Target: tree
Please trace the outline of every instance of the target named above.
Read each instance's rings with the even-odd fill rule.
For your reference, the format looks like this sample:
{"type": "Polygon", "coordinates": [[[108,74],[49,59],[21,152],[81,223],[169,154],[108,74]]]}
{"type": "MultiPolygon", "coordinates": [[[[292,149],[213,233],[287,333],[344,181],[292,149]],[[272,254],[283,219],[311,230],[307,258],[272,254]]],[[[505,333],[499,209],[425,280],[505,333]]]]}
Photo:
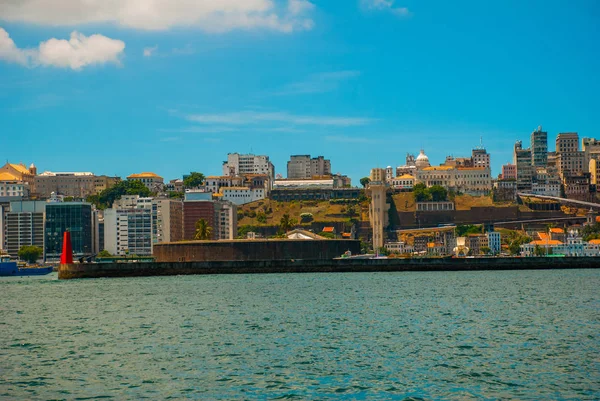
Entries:
{"type": "Polygon", "coordinates": [[[289,232],[295,225],[296,227],[297,221],[294,219],[290,218],[289,214],[285,213],[282,217],[280,221],[280,227],[284,234],[285,233],[289,232]]]}
{"type": "Polygon", "coordinates": [[[364,177],[360,179],[360,184],[364,187],[362,188],[366,188],[366,187],[370,182],[370,178],[368,177],[364,177]]]}
{"type": "Polygon", "coordinates": [[[22,246],[18,252],[18,257],[22,260],[24,260],[32,264],[36,262],[40,257],[44,251],[39,247],[35,246],[22,246]]]}
{"type": "Polygon", "coordinates": [[[428,189],[429,193],[431,197],[432,201],[437,202],[447,201],[448,197],[448,193],[447,189],[439,185],[434,185],[428,189]]]}
{"type": "Polygon", "coordinates": [[[300,214],[300,218],[302,223],[307,223],[313,220],[314,218],[313,214],[308,212],[300,214]]]}
{"type": "Polygon", "coordinates": [[[113,255],[109,252],[106,250],[101,250],[97,255],[97,257],[102,257],[100,258],[107,257],[112,257],[113,255]]]}
{"type": "Polygon", "coordinates": [[[484,255],[489,255],[491,251],[490,247],[484,246],[480,248],[480,253],[484,255]]]}
{"type": "Polygon", "coordinates": [[[212,229],[204,219],[200,219],[196,222],[195,227],[196,229],[194,239],[197,240],[210,240],[212,237],[212,229]]]}
{"type": "Polygon", "coordinates": [[[87,197],[87,201],[94,204],[97,208],[101,210],[112,207],[113,203],[124,195],[138,195],[144,197],[150,196],[151,192],[140,180],[133,180],[131,181],[119,181],[114,186],[104,190],[97,195],[92,195],[87,197]]]}
{"type": "Polygon", "coordinates": [[[195,188],[200,186],[204,183],[205,179],[205,175],[199,172],[190,172],[190,174],[185,177],[183,181],[183,184],[185,188],[195,188]]]}
{"type": "Polygon", "coordinates": [[[421,183],[417,183],[413,188],[413,192],[414,198],[416,202],[423,202],[430,201],[431,199],[431,195],[428,189],[425,184],[421,183]]]}
{"type": "Polygon", "coordinates": [[[546,250],[538,245],[537,244],[534,248],[534,255],[539,257],[546,256],[546,250]]]}

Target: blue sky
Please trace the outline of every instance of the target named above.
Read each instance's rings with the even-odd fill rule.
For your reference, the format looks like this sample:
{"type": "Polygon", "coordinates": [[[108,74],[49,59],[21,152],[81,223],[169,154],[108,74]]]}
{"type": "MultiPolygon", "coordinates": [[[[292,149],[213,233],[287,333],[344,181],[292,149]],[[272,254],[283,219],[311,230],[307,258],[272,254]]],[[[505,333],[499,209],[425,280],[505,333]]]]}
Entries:
{"type": "Polygon", "coordinates": [[[324,155],[332,161],[332,170],[352,176],[354,184],[373,167],[402,165],[407,152],[418,154],[423,147],[434,165],[443,162],[446,155],[466,156],[481,140],[492,155],[493,173],[498,175],[501,165],[511,160],[513,143],[521,138],[528,147],[530,133],[540,124],[549,132],[550,150],[557,132],[577,131],[581,137],[600,137],[600,4],[596,1],[520,1],[312,0],[272,1],[266,0],[178,1],[154,0],[141,10],[133,0],[86,2],[79,0],[55,0],[50,7],[36,0],[20,0],[0,3],[0,159],[36,164],[40,171],[82,171],[121,176],[152,170],[169,180],[193,170],[218,175],[228,152],[267,154],[283,176],[290,154],[324,155]]]}

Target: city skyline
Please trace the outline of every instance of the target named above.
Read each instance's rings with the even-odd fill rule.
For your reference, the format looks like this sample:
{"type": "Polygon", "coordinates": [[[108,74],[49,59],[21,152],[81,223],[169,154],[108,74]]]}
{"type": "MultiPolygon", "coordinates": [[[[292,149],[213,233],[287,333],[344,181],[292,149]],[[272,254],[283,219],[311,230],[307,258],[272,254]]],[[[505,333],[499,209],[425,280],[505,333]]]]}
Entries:
{"type": "MultiPolygon", "coordinates": [[[[32,1],[0,6],[0,114],[4,160],[36,164],[43,171],[84,171],[124,177],[135,172],[152,171],[170,180],[194,170],[217,176],[228,153],[269,155],[278,173],[283,174],[290,154],[322,155],[331,160],[332,172],[350,175],[355,185],[374,167],[401,165],[407,152],[417,154],[422,147],[434,165],[442,163],[447,155],[468,156],[481,140],[492,158],[492,174],[498,175],[502,164],[512,161],[513,145],[519,139],[528,147],[530,133],[540,124],[548,131],[550,150],[554,148],[552,139],[560,132],[578,132],[580,137],[599,137],[600,125],[593,117],[600,104],[598,98],[600,60],[596,54],[598,5],[588,0],[568,7],[565,2],[505,2],[501,8],[469,0],[458,7],[440,1],[425,6],[414,1],[311,2],[301,0],[251,3],[232,1],[233,14],[221,13],[218,4],[211,9],[173,10],[165,19],[123,14],[123,10],[102,6],[94,19],[84,18],[88,9],[67,19],[57,10],[34,9],[32,1]],[[224,19],[209,22],[215,12],[224,19]]],[[[75,4],[65,0],[65,8],[75,4]]]]}

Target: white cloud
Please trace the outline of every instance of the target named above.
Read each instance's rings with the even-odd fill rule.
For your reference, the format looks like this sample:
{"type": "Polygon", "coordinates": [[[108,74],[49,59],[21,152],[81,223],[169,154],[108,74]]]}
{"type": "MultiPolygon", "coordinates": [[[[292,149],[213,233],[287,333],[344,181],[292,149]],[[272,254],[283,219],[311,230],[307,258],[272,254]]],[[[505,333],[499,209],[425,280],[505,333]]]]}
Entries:
{"type": "Polygon", "coordinates": [[[339,71],[314,74],[310,76],[305,80],[288,84],[272,93],[274,95],[287,95],[308,94],[329,92],[338,89],[341,83],[350,79],[358,77],[361,71],[347,70],[339,71]]]}
{"type": "Polygon", "coordinates": [[[308,115],[298,115],[285,112],[270,112],[243,111],[236,112],[213,114],[192,114],[185,117],[187,120],[202,124],[218,124],[239,126],[244,125],[269,124],[276,123],[286,123],[294,125],[311,125],[334,126],[344,127],[364,125],[369,123],[373,120],[367,118],[353,117],[320,116],[308,115]]]}
{"type": "Polygon", "coordinates": [[[18,22],[57,26],[71,26],[95,23],[112,23],[129,28],[147,30],[165,30],[175,27],[194,27],[210,32],[225,32],[237,29],[248,29],[261,28],[284,32],[311,29],[314,24],[309,14],[315,6],[307,0],[287,0],[287,8],[282,7],[281,1],[269,0],[52,0],[9,0],[0,2],[0,14],[5,21],[18,22]]]}
{"type": "Polygon", "coordinates": [[[52,38],[39,44],[39,48],[23,49],[18,48],[4,29],[0,28],[0,59],[30,67],[43,66],[52,66],[62,68],[69,68],[77,70],[89,65],[109,63],[120,64],[119,59],[123,53],[125,46],[123,41],[113,39],[97,34],[86,36],[76,31],[72,32],[69,40],[52,38]]]}
{"type": "Polygon", "coordinates": [[[371,10],[388,11],[393,13],[399,16],[406,17],[412,15],[408,8],[404,7],[396,6],[396,0],[361,0],[361,4],[364,9],[371,10]]]}
{"type": "Polygon", "coordinates": [[[155,47],[145,47],[143,50],[143,56],[146,57],[151,57],[155,53],[158,48],[158,46],[153,46],[155,47]]]}

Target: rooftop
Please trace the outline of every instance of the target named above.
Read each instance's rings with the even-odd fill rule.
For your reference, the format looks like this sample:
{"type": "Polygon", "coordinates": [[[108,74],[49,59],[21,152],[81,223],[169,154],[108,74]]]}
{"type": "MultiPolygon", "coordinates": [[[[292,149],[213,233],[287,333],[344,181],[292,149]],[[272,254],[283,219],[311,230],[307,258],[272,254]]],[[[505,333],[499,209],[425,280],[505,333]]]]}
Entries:
{"type": "Polygon", "coordinates": [[[129,178],[127,179],[144,178],[163,178],[152,172],[141,172],[143,173],[136,174],[132,174],[126,178],[129,178]]]}

